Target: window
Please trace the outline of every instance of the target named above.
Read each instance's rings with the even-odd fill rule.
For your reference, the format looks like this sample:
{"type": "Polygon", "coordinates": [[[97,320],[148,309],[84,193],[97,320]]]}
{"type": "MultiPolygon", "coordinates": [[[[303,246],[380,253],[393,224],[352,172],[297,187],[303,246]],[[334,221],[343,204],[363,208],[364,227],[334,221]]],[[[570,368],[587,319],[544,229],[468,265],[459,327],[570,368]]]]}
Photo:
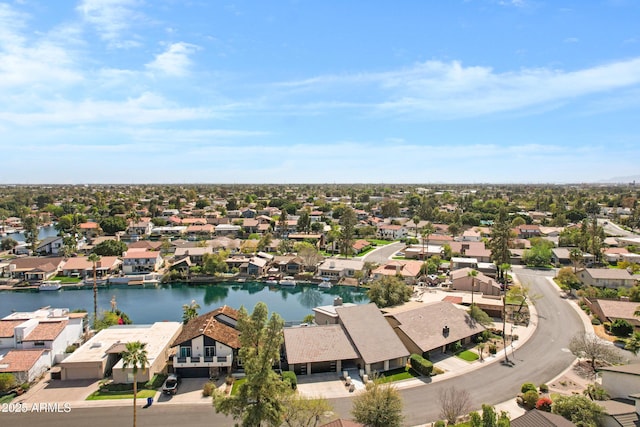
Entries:
{"type": "Polygon", "coordinates": [[[45,345],[44,341],[35,341],[34,344],[35,347],[44,347],[45,345]]]}
{"type": "Polygon", "coordinates": [[[205,346],[204,349],[204,356],[207,357],[214,357],[216,353],[215,350],[215,346],[205,346]]]}
{"type": "Polygon", "coordinates": [[[191,347],[180,347],[180,357],[191,357],[191,347]]]}

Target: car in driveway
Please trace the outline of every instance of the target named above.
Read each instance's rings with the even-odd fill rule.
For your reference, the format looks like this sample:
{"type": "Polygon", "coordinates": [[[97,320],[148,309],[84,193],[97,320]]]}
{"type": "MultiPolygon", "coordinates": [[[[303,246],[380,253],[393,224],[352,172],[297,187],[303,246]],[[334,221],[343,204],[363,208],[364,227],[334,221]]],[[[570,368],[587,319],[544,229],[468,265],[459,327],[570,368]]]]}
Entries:
{"type": "Polygon", "coordinates": [[[162,390],[163,394],[171,394],[175,395],[177,393],[180,382],[180,378],[175,374],[169,374],[162,387],[162,390]]]}

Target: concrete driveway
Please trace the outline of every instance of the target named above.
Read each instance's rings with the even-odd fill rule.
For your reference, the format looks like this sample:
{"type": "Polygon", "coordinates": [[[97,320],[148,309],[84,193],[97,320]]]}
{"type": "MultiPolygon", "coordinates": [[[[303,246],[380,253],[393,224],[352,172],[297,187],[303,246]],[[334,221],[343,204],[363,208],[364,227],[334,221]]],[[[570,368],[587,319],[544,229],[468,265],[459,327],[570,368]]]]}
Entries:
{"type": "Polygon", "coordinates": [[[17,397],[14,401],[29,404],[45,402],[61,402],[59,403],[84,401],[90,394],[98,389],[99,380],[71,380],[67,381],[53,380],[52,381],[48,372],[41,380],[28,391],[21,396],[17,397]]]}
{"type": "MultiPolygon", "coordinates": [[[[158,393],[156,396],[156,401],[154,404],[162,405],[167,404],[212,404],[212,397],[203,397],[202,394],[204,384],[209,380],[205,378],[183,378],[176,394],[174,395],[166,395],[162,393],[158,393]]],[[[217,385],[221,386],[224,380],[223,379],[218,381],[217,385]]]]}

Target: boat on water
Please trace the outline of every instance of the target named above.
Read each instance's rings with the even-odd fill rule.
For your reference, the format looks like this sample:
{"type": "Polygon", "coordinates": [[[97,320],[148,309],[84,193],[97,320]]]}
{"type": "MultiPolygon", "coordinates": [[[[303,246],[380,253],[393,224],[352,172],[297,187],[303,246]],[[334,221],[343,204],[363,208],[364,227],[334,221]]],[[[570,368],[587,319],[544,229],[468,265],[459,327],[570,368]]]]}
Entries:
{"type": "Polygon", "coordinates": [[[278,280],[275,277],[271,276],[270,277],[269,276],[265,282],[265,283],[269,285],[276,285],[278,284],[278,280]]]}
{"type": "Polygon", "coordinates": [[[323,280],[322,282],[318,284],[318,288],[329,289],[333,286],[332,285],[331,282],[327,280],[323,280]]]}
{"type": "Polygon", "coordinates": [[[56,291],[61,289],[62,285],[60,280],[54,280],[50,281],[42,281],[38,287],[39,291],[56,291]]]}
{"type": "Polygon", "coordinates": [[[297,284],[293,276],[284,276],[279,282],[279,286],[293,287],[297,284]]]}

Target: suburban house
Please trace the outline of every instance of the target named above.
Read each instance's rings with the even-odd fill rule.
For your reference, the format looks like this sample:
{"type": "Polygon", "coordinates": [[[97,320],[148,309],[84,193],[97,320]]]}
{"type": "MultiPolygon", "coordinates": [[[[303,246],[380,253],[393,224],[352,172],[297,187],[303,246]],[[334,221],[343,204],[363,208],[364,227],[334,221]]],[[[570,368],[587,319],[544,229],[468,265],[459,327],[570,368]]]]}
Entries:
{"type": "Polygon", "coordinates": [[[480,242],[482,237],[480,232],[477,231],[473,229],[468,229],[463,232],[461,240],[467,242],[480,242]]]}
{"type": "Polygon", "coordinates": [[[19,352],[23,350],[41,350],[45,353],[42,357],[46,358],[47,368],[63,359],[68,345],[80,343],[85,333],[84,320],[87,313],[69,313],[68,309],[55,308],[57,309],[45,308],[30,312],[15,312],[0,320],[0,354],[5,350],[9,349],[19,352]]]}
{"type": "Polygon", "coordinates": [[[455,241],[448,244],[450,245],[452,256],[458,256],[471,258],[475,258],[479,262],[491,262],[491,251],[485,247],[484,241],[465,241],[461,242],[455,241]]]}
{"type": "Polygon", "coordinates": [[[30,281],[38,281],[47,280],[58,274],[61,270],[65,262],[64,258],[60,257],[26,257],[22,258],[17,258],[10,261],[9,270],[11,277],[15,279],[30,281]]]}
{"type": "Polygon", "coordinates": [[[338,323],[318,326],[285,328],[285,352],[289,369],[299,374],[307,374],[331,371],[341,371],[349,369],[363,369],[364,373],[380,372],[405,366],[409,357],[409,353],[375,304],[343,306],[337,300],[335,308],[338,323]]]}
{"type": "MultiPolygon", "coordinates": [[[[553,264],[558,265],[571,265],[572,261],[570,255],[571,251],[577,248],[567,247],[558,247],[556,248],[552,248],[552,260],[553,264]]],[[[594,261],[595,257],[591,254],[587,253],[583,253],[582,259],[580,262],[583,264],[589,263],[594,261]]]]}
{"type": "Polygon", "coordinates": [[[497,296],[501,294],[501,285],[493,279],[478,271],[475,277],[470,275],[474,269],[470,268],[463,268],[461,269],[451,271],[451,289],[471,292],[473,285],[473,291],[486,295],[490,295],[497,296]]]}
{"type": "Polygon", "coordinates": [[[625,261],[633,263],[640,263],[640,254],[629,252],[627,248],[621,248],[613,247],[611,248],[607,248],[603,251],[603,255],[606,261],[612,264],[614,264],[621,261],[625,261]]]}
{"type": "Polygon", "coordinates": [[[120,325],[112,326],[99,332],[60,363],[62,380],[92,379],[101,379],[108,376],[112,376],[115,383],[133,383],[132,367],[124,368],[121,354],[126,350],[126,343],[138,341],[146,344],[147,356],[149,364],[143,369],[139,369],[137,375],[137,382],[145,382],[152,378],[155,374],[165,372],[170,353],[170,347],[182,330],[182,323],[176,322],[157,322],[151,325],[120,325]]]}
{"type": "Polygon", "coordinates": [[[607,269],[585,268],[578,271],[576,275],[582,283],[588,286],[613,288],[628,287],[626,288],[632,287],[637,283],[637,279],[625,269],[607,269]]]}
{"type": "Polygon", "coordinates": [[[242,227],[237,225],[225,224],[220,224],[215,227],[214,234],[217,236],[231,236],[235,237],[242,231],[242,227]]]}
{"type": "Polygon", "coordinates": [[[41,349],[32,349],[30,350],[12,350],[5,354],[4,357],[0,357],[0,373],[9,373],[13,375],[18,383],[30,382],[34,381],[38,378],[51,367],[49,351],[41,349]]]}
{"type": "Polygon", "coordinates": [[[585,301],[593,314],[597,316],[602,321],[612,322],[618,319],[624,320],[633,326],[636,330],[640,330],[640,317],[634,315],[634,312],[640,307],[640,303],[621,300],[595,299],[590,300],[585,297],[585,301]]]}
{"type": "Polygon", "coordinates": [[[98,222],[85,222],[80,224],[79,225],[79,231],[85,238],[90,239],[96,237],[101,234],[102,234],[102,230],[98,222]]]}
{"type": "Polygon", "coordinates": [[[159,251],[148,251],[144,249],[129,249],[123,256],[123,264],[122,268],[124,274],[141,274],[155,272],[162,266],[163,260],[159,251]]]}
{"type": "Polygon", "coordinates": [[[610,395],[612,399],[599,402],[605,409],[607,415],[602,418],[604,427],[634,426],[640,425],[640,363],[614,366],[600,368],[599,371],[602,381],[602,386],[610,395]]]}
{"type": "Polygon", "coordinates": [[[37,244],[35,252],[41,255],[45,255],[54,256],[61,255],[64,247],[63,238],[62,236],[52,236],[44,239],[37,244]]]}
{"type": "Polygon", "coordinates": [[[364,251],[368,250],[373,245],[368,241],[363,239],[359,239],[354,242],[352,246],[353,254],[357,255],[364,251]]]}
{"type": "Polygon", "coordinates": [[[408,236],[408,231],[405,226],[389,224],[381,224],[377,230],[377,237],[387,240],[398,240],[408,236]]]}
{"type": "Polygon", "coordinates": [[[478,261],[476,258],[460,257],[451,257],[450,264],[450,268],[452,272],[456,270],[463,269],[478,269],[478,261]]]}
{"type": "Polygon", "coordinates": [[[514,419],[510,423],[511,427],[576,427],[576,425],[572,422],[559,415],[539,410],[535,408],[514,419]]]}
{"type": "Polygon", "coordinates": [[[142,219],[139,221],[134,221],[130,222],[126,230],[126,234],[134,240],[145,237],[150,235],[154,225],[150,219],[142,219]]]}
{"type": "Polygon", "coordinates": [[[332,280],[338,280],[344,278],[353,278],[356,272],[364,270],[364,261],[360,260],[350,259],[328,258],[318,266],[317,273],[318,276],[332,280]]]}
{"type": "MultiPolygon", "coordinates": [[[[69,277],[78,277],[84,279],[93,279],[93,263],[86,258],[88,257],[72,257],[74,258],[69,258],[62,268],[62,275],[69,277]]],[[[96,263],[96,278],[102,278],[113,274],[120,269],[122,262],[118,257],[112,256],[103,256],[96,263]]]]}
{"type": "Polygon", "coordinates": [[[181,333],[173,342],[171,346],[175,349],[175,354],[171,359],[174,372],[184,377],[211,377],[223,367],[228,373],[236,360],[237,363],[237,352],[240,347],[239,332],[236,328],[238,313],[234,308],[224,306],[190,320],[183,328],[181,333]]]}
{"type": "Polygon", "coordinates": [[[420,275],[420,270],[423,264],[423,261],[411,261],[393,260],[381,266],[372,271],[372,278],[375,280],[379,279],[385,276],[400,276],[407,284],[412,285],[416,283],[420,275]]]}
{"type": "Polygon", "coordinates": [[[526,239],[533,237],[537,237],[542,235],[539,225],[533,224],[523,224],[514,228],[513,230],[517,238],[521,238],[526,239]]]}
{"type": "Polygon", "coordinates": [[[192,224],[187,227],[185,233],[187,234],[188,238],[192,240],[209,238],[213,235],[215,228],[212,224],[192,224]]]}
{"type": "Polygon", "coordinates": [[[425,259],[435,255],[441,256],[442,258],[444,252],[442,246],[435,244],[430,239],[429,244],[425,244],[413,245],[409,246],[404,249],[405,258],[418,259],[425,259]]]}
{"type": "Polygon", "coordinates": [[[296,255],[285,255],[281,256],[274,256],[272,267],[278,269],[279,272],[288,275],[294,275],[300,273],[304,268],[304,264],[302,258],[296,255]]]}
{"type": "Polygon", "coordinates": [[[174,254],[176,260],[180,260],[185,258],[189,258],[192,264],[203,265],[204,258],[205,254],[213,254],[213,249],[208,246],[203,247],[177,247],[174,254]]]}
{"type": "Polygon", "coordinates": [[[410,353],[428,357],[430,352],[445,352],[450,345],[459,341],[463,344],[468,344],[476,336],[485,330],[483,326],[473,320],[464,309],[458,308],[452,303],[440,301],[423,304],[416,308],[406,308],[401,306],[396,309],[389,309],[384,316],[410,353]]]}

